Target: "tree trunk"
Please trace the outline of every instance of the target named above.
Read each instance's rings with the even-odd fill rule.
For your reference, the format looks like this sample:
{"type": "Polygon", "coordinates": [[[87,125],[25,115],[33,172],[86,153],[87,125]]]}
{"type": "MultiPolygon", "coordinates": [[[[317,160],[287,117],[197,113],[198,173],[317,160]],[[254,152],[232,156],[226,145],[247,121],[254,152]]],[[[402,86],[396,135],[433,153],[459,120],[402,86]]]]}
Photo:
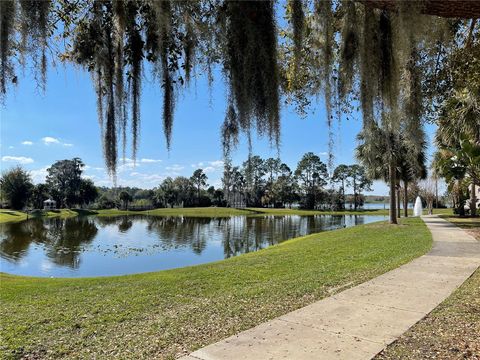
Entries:
{"type": "Polygon", "coordinates": [[[476,203],[477,201],[475,189],[475,184],[472,183],[472,188],[470,194],[470,215],[472,216],[476,216],[476,203]]]}
{"type": "Polygon", "coordinates": [[[397,215],[399,219],[401,216],[401,209],[400,192],[400,186],[398,183],[397,188],[397,215]]]}
{"type": "Polygon", "coordinates": [[[353,193],[354,201],[354,209],[356,212],[357,208],[357,195],[356,180],[354,176],[353,181],[353,187],[354,195],[353,193]]]}
{"type": "Polygon", "coordinates": [[[406,181],[404,181],[404,217],[408,217],[408,182],[406,181]]]}
{"type": "Polygon", "coordinates": [[[390,195],[390,199],[389,220],[390,224],[397,224],[396,199],[396,171],[395,162],[394,160],[390,160],[389,169],[389,179],[390,195]]]}

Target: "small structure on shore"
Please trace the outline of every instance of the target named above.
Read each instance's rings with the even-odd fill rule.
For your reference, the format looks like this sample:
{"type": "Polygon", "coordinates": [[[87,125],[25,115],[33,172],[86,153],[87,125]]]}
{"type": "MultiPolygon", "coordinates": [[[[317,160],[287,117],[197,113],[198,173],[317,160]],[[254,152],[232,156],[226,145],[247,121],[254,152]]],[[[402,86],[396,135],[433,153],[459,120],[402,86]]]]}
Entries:
{"type": "Polygon", "coordinates": [[[48,199],[43,202],[44,210],[53,210],[57,208],[56,201],[51,199],[48,199]]]}

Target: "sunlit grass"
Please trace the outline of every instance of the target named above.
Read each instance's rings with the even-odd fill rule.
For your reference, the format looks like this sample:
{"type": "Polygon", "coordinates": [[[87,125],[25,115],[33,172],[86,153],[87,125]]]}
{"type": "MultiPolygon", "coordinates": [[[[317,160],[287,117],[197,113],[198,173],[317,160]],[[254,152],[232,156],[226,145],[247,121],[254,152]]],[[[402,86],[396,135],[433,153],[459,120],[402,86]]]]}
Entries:
{"type": "Polygon", "coordinates": [[[260,251],[209,264],[158,272],[117,277],[73,279],[57,279],[22,277],[1,274],[0,315],[2,320],[0,358],[33,358],[56,357],[79,358],[166,358],[183,354],[313,302],[343,288],[363,282],[409,261],[427,252],[431,246],[431,235],[422,221],[417,218],[404,219],[401,226],[378,223],[321,233],[291,240],[260,251]]]}

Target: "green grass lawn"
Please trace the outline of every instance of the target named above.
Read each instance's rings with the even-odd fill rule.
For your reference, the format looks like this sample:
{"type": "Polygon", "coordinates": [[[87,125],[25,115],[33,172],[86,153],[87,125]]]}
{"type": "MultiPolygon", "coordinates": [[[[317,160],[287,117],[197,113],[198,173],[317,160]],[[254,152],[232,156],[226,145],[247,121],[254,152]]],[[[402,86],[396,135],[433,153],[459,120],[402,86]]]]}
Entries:
{"type": "Polygon", "coordinates": [[[1,331],[0,358],[7,358],[165,358],[176,357],[318,300],[344,288],[356,285],[399,266],[427,252],[431,246],[431,235],[422,221],[411,217],[399,226],[378,223],[321,233],[291,240],[260,251],[209,264],[152,273],[115,277],[72,279],[56,279],[23,277],[0,274],[1,287],[0,302],[1,331]]]}
{"type": "Polygon", "coordinates": [[[66,218],[81,215],[95,214],[91,212],[86,210],[74,210],[66,209],[47,211],[37,211],[33,213],[28,214],[24,212],[17,211],[5,209],[0,209],[0,223],[14,222],[26,220],[27,218],[40,216],[51,217],[57,217],[66,218]]]}
{"type": "MultiPolygon", "coordinates": [[[[480,354],[480,271],[479,268],[468,280],[430,314],[415,325],[375,358],[378,359],[477,359],[480,354]]],[[[469,231],[480,241],[480,218],[462,218],[453,216],[444,218],[469,231]]]]}
{"type": "Polygon", "coordinates": [[[17,211],[11,210],[0,210],[0,223],[12,222],[17,221],[22,221],[26,219],[27,219],[27,215],[25,213],[17,211]]]}
{"type": "MultiPolygon", "coordinates": [[[[381,209],[377,210],[337,211],[304,210],[294,209],[256,208],[234,209],[236,208],[206,207],[204,208],[164,208],[147,211],[127,211],[115,209],[107,210],[96,210],[66,209],[37,213],[29,216],[67,217],[82,215],[115,216],[124,215],[133,215],[138,214],[156,216],[178,216],[201,217],[226,217],[240,215],[258,216],[269,215],[276,215],[280,216],[287,215],[378,215],[388,216],[388,210],[381,209]]],[[[27,217],[26,213],[9,210],[0,210],[0,223],[25,220],[27,217]]],[[[452,209],[434,209],[434,214],[452,214],[452,209]]],[[[413,213],[409,211],[410,215],[413,213]]]]}

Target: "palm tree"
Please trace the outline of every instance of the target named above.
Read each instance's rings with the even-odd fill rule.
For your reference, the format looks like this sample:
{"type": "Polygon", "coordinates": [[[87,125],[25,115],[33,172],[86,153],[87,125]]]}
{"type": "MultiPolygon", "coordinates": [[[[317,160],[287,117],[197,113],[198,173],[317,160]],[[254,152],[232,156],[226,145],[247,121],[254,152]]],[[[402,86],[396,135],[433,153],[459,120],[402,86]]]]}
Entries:
{"type": "Polygon", "coordinates": [[[437,120],[438,128],[436,135],[436,143],[448,146],[455,146],[462,137],[467,137],[475,143],[480,145],[480,100],[478,96],[478,88],[475,92],[467,89],[461,91],[455,91],[452,97],[448,99],[443,107],[442,116],[437,120]]]}
{"type": "Polygon", "coordinates": [[[359,143],[356,149],[356,158],[367,168],[367,174],[371,179],[378,180],[383,180],[389,184],[390,194],[390,199],[389,222],[392,224],[397,224],[396,200],[397,168],[398,150],[397,152],[398,142],[397,138],[392,132],[386,131],[378,126],[375,122],[371,122],[369,126],[360,132],[357,136],[359,143]]]}
{"type": "Polygon", "coordinates": [[[197,200],[198,202],[200,198],[200,194],[202,187],[206,187],[208,178],[207,176],[203,171],[203,169],[196,169],[190,179],[195,186],[197,190],[197,200]]]}
{"type": "MultiPolygon", "coordinates": [[[[477,144],[468,139],[464,139],[459,142],[458,147],[449,147],[441,146],[435,157],[435,165],[436,171],[450,183],[460,182],[468,177],[473,188],[470,192],[470,213],[472,216],[476,216],[476,204],[477,200],[474,186],[480,186],[480,144],[477,144]]],[[[459,203],[459,207],[464,205],[459,203]]]]}
{"type": "Polygon", "coordinates": [[[460,91],[455,91],[450,99],[444,104],[442,114],[438,120],[438,128],[436,134],[436,141],[439,151],[436,156],[436,170],[445,177],[448,182],[463,180],[467,176],[469,177],[473,188],[470,192],[470,207],[472,216],[476,216],[476,202],[475,185],[480,187],[480,103],[478,95],[478,88],[475,91],[465,88],[460,91]]]}
{"type": "Polygon", "coordinates": [[[132,196],[126,191],[122,191],[119,195],[119,199],[122,201],[124,209],[126,210],[128,209],[128,205],[132,200],[132,196]]]}
{"type": "MultiPolygon", "coordinates": [[[[383,180],[389,184],[390,194],[390,212],[389,210],[390,223],[397,224],[397,195],[396,191],[400,179],[403,181],[406,189],[409,182],[426,176],[425,161],[425,153],[426,145],[425,134],[422,128],[414,126],[408,127],[396,132],[389,131],[382,128],[374,122],[371,122],[370,126],[361,131],[357,137],[359,141],[356,151],[356,157],[367,168],[367,174],[371,179],[378,180],[383,180]]],[[[408,199],[408,190],[405,190],[405,199],[408,199]]],[[[408,201],[404,203],[405,215],[408,201]]],[[[418,120],[412,119],[409,121],[413,123],[418,120]]]]}
{"type": "MultiPolygon", "coordinates": [[[[422,141],[421,146],[422,151],[419,152],[409,151],[408,143],[404,142],[402,144],[402,149],[399,153],[400,156],[398,168],[398,179],[403,182],[403,200],[404,216],[408,217],[408,184],[420,179],[422,180],[426,179],[427,175],[426,160],[426,155],[425,151],[427,146],[426,141],[422,141]]],[[[400,198],[398,198],[399,203],[400,205],[400,198]]]]}

